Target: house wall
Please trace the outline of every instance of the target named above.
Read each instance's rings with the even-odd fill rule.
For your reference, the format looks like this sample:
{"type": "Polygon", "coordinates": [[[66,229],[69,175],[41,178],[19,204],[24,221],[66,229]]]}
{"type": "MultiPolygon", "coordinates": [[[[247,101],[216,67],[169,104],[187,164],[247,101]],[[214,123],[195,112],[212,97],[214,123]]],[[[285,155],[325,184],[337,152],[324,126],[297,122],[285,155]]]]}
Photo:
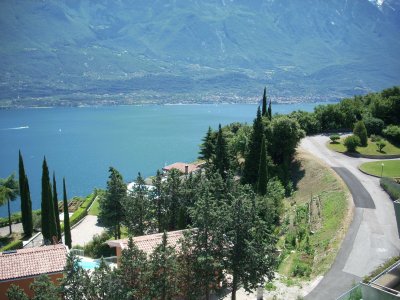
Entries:
{"type": "MultiPolygon", "coordinates": [[[[7,290],[8,290],[11,285],[12,284],[16,285],[22,288],[25,292],[30,298],[33,297],[33,292],[29,288],[31,283],[33,283],[33,282],[36,277],[30,277],[26,278],[12,280],[0,282],[0,299],[8,300],[8,298],[6,295],[7,290]]],[[[63,277],[63,273],[57,273],[49,275],[48,275],[53,282],[53,283],[58,284],[58,279],[63,277]]]]}

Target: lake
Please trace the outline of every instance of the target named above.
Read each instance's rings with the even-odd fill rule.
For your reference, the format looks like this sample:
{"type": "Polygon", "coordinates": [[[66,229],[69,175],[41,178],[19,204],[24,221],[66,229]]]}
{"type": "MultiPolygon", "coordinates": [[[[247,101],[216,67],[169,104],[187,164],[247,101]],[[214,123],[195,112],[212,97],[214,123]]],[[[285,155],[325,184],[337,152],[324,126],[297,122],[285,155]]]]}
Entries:
{"type": "MultiPolygon", "coordinates": [[[[257,104],[223,104],[221,105],[162,105],[66,108],[21,109],[0,110],[0,177],[3,178],[15,172],[18,177],[18,149],[22,151],[26,172],[29,180],[33,209],[40,208],[42,162],[45,155],[51,173],[55,171],[58,190],[58,198],[62,200],[62,177],[66,178],[68,197],[89,195],[95,187],[105,188],[107,180],[109,167],[113,166],[121,172],[125,181],[133,181],[139,172],[146,177],[153,175],[165,165],[179,161],[190,162],[197,158],[200,144],[209,126],[216,130],[219,123],[225,125],[236,121],[251,123],[256,116],[257,104]]],[[[301,104],[273,104],[273,113],[287,113],[296,110],[312,111],[318,103],[303,103],[301,104]]],[[[15,200],[12,204],[12,211],[20,211],[20,200],[15,200]]],[[[7,204],[0,208],[0,216],[7,216],[7,204]]]]}

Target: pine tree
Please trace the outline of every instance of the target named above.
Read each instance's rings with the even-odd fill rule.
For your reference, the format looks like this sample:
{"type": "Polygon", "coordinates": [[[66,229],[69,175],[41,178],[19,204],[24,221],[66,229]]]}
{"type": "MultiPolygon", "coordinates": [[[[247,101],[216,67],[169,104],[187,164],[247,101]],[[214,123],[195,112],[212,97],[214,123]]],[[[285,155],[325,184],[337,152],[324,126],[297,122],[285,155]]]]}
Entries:
{"type": "Polygon", "coordinates": [[[145,231],[145,225],[150,223],[148,219],[150,207],[150,203],[148,200],[148,191],[145,185],[145,182],[139,171],[132,191],[128,197],[126,197],[123,203],[123,208],[125,213],[123,222],[128,228],[129,233],[135,236],[139,236],[144,235],[145,231]]]}
{"type": "Polygon", "coordinates": [[[214,166],[219,173],[220,173],[221,177],[225,179],[230,168],[230,164],[229,160],[227,147],[226,143],[221,126],[221,124],[219,124],[219,128],[217,138],[215,149],[215,155],[214,166]]]}
{"type": "Polygon", "coordinates": [[[158,299],[162,300],[173,299],[178,295],[178,279],[177,275],[178,271],[177,257],[174,248],[173,248],[167,244],[167,233],[164,231],[161,244],[156,247],[151,255],[148,264],[149,270],[149,278],[147,282],[149,289],[149,299],[158,299]]]}
{"type": "Polygon", "coordinates": [[[116,272],[116,277],[114,281],[119,283],[117,290],[119,292],[116,294],[120,294],[126,299],[131,299],[135,300],[144,299],[149,299],[146,295],[148,291],[147,278],[147,271],[148,265],[146,259],[146,254],[137,247],[134,243],[132,237],[130,237],[128,243],[128,248],[122,250],[122,252],[120,260],[120,264],[116,272]]]}
{"type": "Polygon", "coordinates": [[[257,190],[258,194],[263,195],[265,195],[267,191],[268,172],[267,161],[267,156],[264,135],[262,138],[260,158],[260,162],[258,175],[257,190]]]}
{"type": "Polygon", "coordinates": [[[56,181],[55,176],[55,172],[53,172],[53,204],[55,217],[56,223],[57,235],[58,241],[61,241],[62,236],[61,229],[59,214],[58,199],[56,181]]]}
{"type": "Polygon", "coordinates": [[[39,275],[41,276],[35,278],[34,282],[30,285],[30,289],[34,292],[34,296],[31,300],[58,300],[59,298],[59,292],[57,287],[51,280],[48,275],[39,275]]]}
{"type": "Polygon", "coordinates": [[[178,225],[178,221],[179,209],[181,201],[181,184],[180,173],[177,169],[172,169],[169,173],[165,185],[165,196],[166,218],[166,222],[165,226],[169,231],[176,230],[178,225]]]}
{"type": "Polygon", "coordinates": [[[262,116],[267,116],[267,101],[266,92],[266,88],[265,86],[264,90],[262,102],[262,116]]]}
{"type": "Polygon", "coordinates": [[[79,265],[80,259],[71,252],[67,256],[66,265],[64,269],[64,273],[62,278],[60,282],[60,290],[63,295],[63,299],[69,299],[74,300],[85,299],[89,292],[90,282],[90,278],[84,269],[79,265]]]}
{"type": "Polygon", "coordinates": [[[154,193],[152,194],[154,202],[156,202],[156,211],[157,225],[158,231],[159,233],[163,232],[165,228],[164,225],[165,221],[163,220],[165,219],[164,212],[166,210],[164,201],[162,188],[163,188],[161,171],[157,170],[156,176],[153,180],[153,184],[155,188],[154,193]]]}
{"type": "Polygon", "coordinates": [[[30,195],[29,184],[28,179],[25,172],[23,159],[22,156],[21,151],[19,151],[19,183],[21,202],[21,213],[23,229],[26,236],[31,236],[33,231],[32,209],[32,205],[30,195]]]}
{"type": "Polygon", "coordinates": [[[99,204],[100,210],[99,217],[99,221],[108,228],[112,230],[114,235],[115,239],[119,239],[121,236],[121,223],[124,217],[122,204],[125,200],[127,193],[127,187],[123,180],[122,176],[115,168],[111,167],[109,169],[110,174],[107,184],[107,191],[105,197],[100,198],[99,204]]]}
{"type": "Polygon", "coordinates": [[[7,296],[9,300],[29,300],[28,296],[27,295],[22,288],[17,285],[11,284],[11,285],[7,291],[6,296],[7,296]]]}
{"type": "Polygon", "coordinates": [[[71,250],[72,246],[71,234],[70,225],[69,215],[68,206],[66,189],[65,178],[63,178],[63,201],[64,221],[64,237],[65,245],[67,245],[71,250]]]}
{"type": "Polygon", "coordinates": [[[268,110],[267,114],[270,121],[272,120],[272,100],[270,99],[268,107],[268,110]]]}
{"type": "Polygon", "coordinates": [[[249,149],[245,159],[245,164],[243,172],[242,181],[245,185],[246,184],[256,185],[258,178],[258,174],[260,162],[261,152],[261,147],[262,139],[264,135],[264,128],[260,109],[258,106],[257,115],[253,123],[253,131],[251,135],[249,149]]]}
{"type": "Polygon", "coordinates": [[[200,154],[199,158],[204,160],[209,163],[212,159],[215,153],[214,139],[213,134],[211,127],[209,127],[205,137],[202,140],[203,143],[200,146],[200,154]]]}
{"type": "Polygon", "coordinates": [[[56,221],[54,211],[54,207],[52,197],[52,191],[49,176],[49,171],[45,157],[43,161],[42,180],[42,194],[41,211],[41,215],[42,233],[45,244],[50,244],[53,242],[53,238],[58,236],[57,232],[56,221]]]}

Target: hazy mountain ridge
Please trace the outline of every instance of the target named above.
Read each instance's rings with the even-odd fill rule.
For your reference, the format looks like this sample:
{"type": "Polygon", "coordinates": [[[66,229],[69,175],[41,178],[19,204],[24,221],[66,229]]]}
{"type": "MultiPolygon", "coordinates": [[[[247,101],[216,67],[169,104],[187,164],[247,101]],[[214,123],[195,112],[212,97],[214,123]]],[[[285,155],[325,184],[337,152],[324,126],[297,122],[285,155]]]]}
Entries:
{"type": "Polygon", "coordinates": [[[332,98],[384,88],[400,82],[400,4],[398,0],[376,0],[299,1],[281,0],[270,1],[220,0],[170,0],[106,1],[73,0],[64,2],[52,0],[38,2],[32,0],[17,2],[6,1],[0,4],[0,38],[2,45],[0,49],[0,100],[14,100],[14,104],[32,98],[75,100],[79,103],[84,100],[113,100],[132,103],[147,101],[157,102],[212,101],[252,101],[263,85],[267,84],[271,95],[292,98],[307,96],[311,98],[332,98]]]}

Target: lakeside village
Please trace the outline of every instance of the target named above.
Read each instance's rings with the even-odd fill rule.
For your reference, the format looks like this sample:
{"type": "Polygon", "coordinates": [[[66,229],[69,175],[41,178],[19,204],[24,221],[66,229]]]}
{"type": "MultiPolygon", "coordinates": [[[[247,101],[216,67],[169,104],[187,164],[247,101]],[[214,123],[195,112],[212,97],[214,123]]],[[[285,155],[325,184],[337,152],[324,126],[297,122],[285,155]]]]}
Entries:
{"type": "MultiPolygon", "coordinates": [[[[299,111],[286,115],[272,115],[272,103],[267,104],[266,89],[252,125],[235,123],[213,130],[209,128],[200,145],[199,163],[175,163],[156,172],[155,176],[145,180],[139,173],[135,181],[127,184],[117,169],[110,167],[106,190],[96,190],[85,199],[75,198],[68,202],[66,180],[62,185],[62,201],[58,200],[57,185],[54,172],[52,183],[46,157],[43,161],[41,211],[32,212],[28,178],[26,174],[21,151],[19,155],[19,181],[12,175],[0,181],[0,199],[2,205],[21,197],[21,227],[19,236],[13,232],[11,213],[6,223],[10,226],[0,229],[10,231],[0,241],[5,246],[0,249],[0,299],[7,299],[204,299],[227,296],[233,300],[238,299],[241,292],[256,292],[258,300],[276,288],[271,282],[277,272],[287,275],[286,286],[293,286],[327,272],[332,265],[348,227],[345,223],[349,212],[348,190],[327,167],[309,158],[299,157],[297,152],[300,141],[307,135],[329,132],[352,131],[351,135],[325,137],[325,143],[317,147],[329,148],[340,153],[381,157],[400,156],[400,122],[399,117],[400,89],[395,87],[381,92],[342,100],[341,103],[318,106],[313,113],[299,111]],[[94,234],[93,228],[101,228],[100,235],[94,234]],[[307,177],[305,185],[300,182],[307,177]]],[[[381,186],[393,198],[399,198],[398,160],[385,161],[385,173],[379,162],[362,172],[381,177],[381,186]]],[[[398,290],[397,266],[380,275],[382,280],[374,284],[374,292],[392,292],[398,290]]],[[[294,294],[287,299],[297,299],[294,294]]]]}

